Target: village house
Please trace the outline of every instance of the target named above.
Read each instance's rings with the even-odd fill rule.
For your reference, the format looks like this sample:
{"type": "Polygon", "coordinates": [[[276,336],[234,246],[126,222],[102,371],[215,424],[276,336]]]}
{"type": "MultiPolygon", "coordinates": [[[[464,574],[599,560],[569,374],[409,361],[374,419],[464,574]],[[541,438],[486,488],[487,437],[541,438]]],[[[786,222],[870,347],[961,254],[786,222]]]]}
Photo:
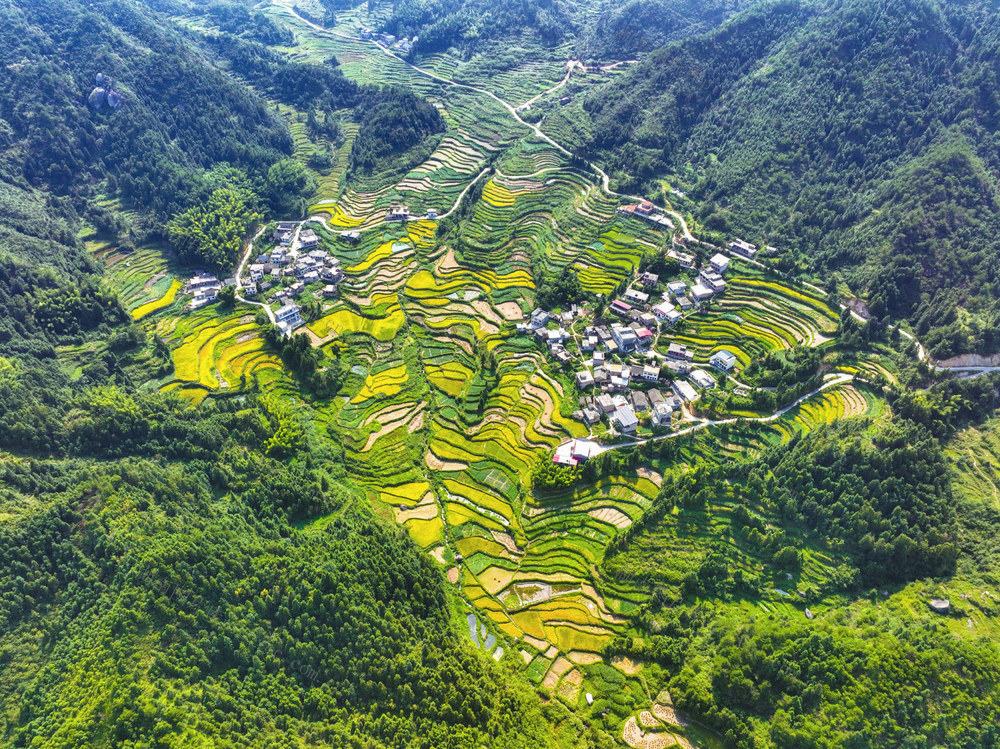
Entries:
{"type": "Polygon", "coordinates": [[[360,241],[361,235],[359,231],[355,230],[350,230],[348,231],[343,231],[339,233],[339,237],[344,241],[350,244],[355,244],[360,241]]]}
{"type": "Polygon", "coordinates": [[[591,406],[586,407],[573,413],[573,418],[589,427],[600,422],[601,418],[601,413],[595,408],[591,406]]]}
{"type": "Polygon", "coordinates": [[[729,250],[733,253],[742,256],[751,260],[755,259],[758,252],[756,246],[741,239],[735,239],[729,243],[729,250]]]}
{"type": "Polygon", "coordinates": [[[436,220],[438,215],[436,209],[428,209],[426,213],[426,219],[431,220],[436,220]]]}
{"type": "Polygon", "coordinates": [[[596,386],[603,389],[605,387],[610,384],[610,376],[605,367],[596,367],[593,374],[594,380],[596,386]]]}
{"type": "Polygon", "coordinates": [[[693,255],[680,251],[672,250],[668,252],[668,257],[670,257],[677,260],[683,269],[691,269],[694,267],[695,259],[693,255]]]}
{"type": "Polygon", "coordinates": [[[337,285],[329,284],[323,287],[323,296],[326,298],[332,298],[338,296],[339,291],[337,285]]]}
{"type": "Polygon", "coordinates": [[[313,229],[303,229],[299,235],[299,244],[302,249],[311,249],[317,247],[319,243],[319,238],[313,229]]]}
{"type": "Polygon", "coordinates": [[[711,289],[703,285],[699,281],[691,290],[691,296],[695,303],[699,304],[712,298],[715,292],[711,289]]]}
{"type": "Polygon", "coordinates": [[[639,315],[639,321],[640,327],[649,328],[651,329],[656,327],[657,319],[653,314],[647,312],[639,315]]]}
{"type": "Polygon", "coordinates": [[[205,273],[200,273],[192,277],[187,283],[188,289],[193,291],[200,288],[215,287],[219,287],[220,283],[217,277],[211,274],[205,273]]]}
{"type": "Polygon", "coordinates": [[[648,301],[650,295],[631,288],[626,290],[623,296],[627,302],[633,305],[645,305],[648,301]]]}
{"type": "Polygon", "coordinates": [[[272,239],[282,245],[287,245],[291,243],[297,223],[293,222],[278,222],[272,235],[272,239]]]}
{"type": "Polygon", "coordinates": [[[656,320],[660,322],[667,321],[669,313],[675,310],[674,306],[668,302],[664,301],[653,306],[651,311],[656,320]]]}
{"type": "Polygon", "coordinates": [[[609,311],[619,316],[626,317],[632,310],[631,305],[621,300],[614,300],[609,306],[609,311]]]}
{"type": "Polygon", "coordinates": [[[629,434],[635,433],[638,427],[638,419],[632,407],[626,404],[616,409],[610,418],[612,422],[622,433],[629,434]]]}
{"type": "Polygon", "coordinates": [[[650,410],[650,404],[645,394],[641,391],[635,391],[630,394],[630,400],[634,410],[637,413],[646,412],[650,410]]]}
{"type": "Polygon", "coordinates": [[[711,258],[710,263],[711,267],[718,273],[723,274],[727,272],[729,267],[730,259],[720,253],[718,253],[711,258]]]}
{"type": "Polygon", "coordinates": [[[726,289],[726,283],[722,276],[712,270],[702,269],[699,275],[699,281],[705,286],[709,288],[715,293],[720,293],[726,289]]]}
{"type": "Polygon", "coordinates": [[[675,301],[682,312],[687,312],[691,311],[694,307],[694,303],[690,298],[685,295],[682,295],[677,297],[675,301]]]}
{"type": "Polygon", "coordinates": [[[585,389],[594,385],[594,379],[592,373],[587,370],[582,370],[584,371],[577,372],[575,376],[577,387],[581,389],[585,389]]]}
{"type": "Polygon", "coordinates": [[[671,281],[667,285],[669,295],[676,297],[686,294],[687,290],[687,285],[682,281],[671,281]]]}
{"type": "Polygon", "coordinates": [[[671,375],[687,375],[692,369],[690,363],[685,360],[669,360],[666,364],[667,369],[670,371],[671,375]]]}
{"type": "Polygon", "coordinates": [[[595,400],[595,406],[605,414],[609,414],[615,411],[616,406],[611,396],[606,394],[600,394],[595,400]]]}
{"type": "Polygon", "coordinates": [[[548,322],[550,318],[550,314],[546,311],[542,309],[536,309],[531,313],[530,320],[530,326],[536,329],[545,326],[548,322]]]}
{"type": "Polygon", "coordinates": [[[283,335],[290,335],[293,330],[303,324],[299,307],[294,304],[287,304],[275,312],[275,318],[276,324],[283,335]]]}
{"type": "Polygon", "coordinates": [[[641,347],[648,347],[653,341],[654,336],[651,330],[644,327],[640,327],[634,331],[637,341],[637,345],[641,347]]]}
{"type": "Polygon", "coordinates": [[[607,358],[605,352],[595,351],[592,357],[592,362],[594,367],[603,367],[607,358]]]}
{"type": "Polygon", "coordinates": [[[704,389],[712,389],[716,387],[716,381],[706,370],[696,369],[690,373],[690,378],[697,387],[704,389]]]}
{"type": "Polygon", "coordinates": [[[407,221],[409,220],[409,210],[407,207],[399,205],[393,205],[386,214],[386,221],[392,222],[407,221]]]}
{"type": "Polygon", "coordinates": [[[638,278],[639,285],[649,288],[654,288],[660,280],[658,275],[647,271],[640,274],[638,278]]]}
{"type": "Polygon", "coordinates": [[[671,408],[661,401],[652,407],[651,420],[654,427],[668,427],[671,425],[673,412],[671,408]]]}
{"type": "Polygon", "coordinates": [[[689,403],[697,401],[700,397],[699,393],[694,388],[691,384],[683,380],[676,380],[672,383],[672,387],[676,395],[683,401],[689,403]]]}
{"type": "Polygon", "coordinates": [[[677,343],[669,343],[667,356],[671,359],[686,361],[693,361],[693,354],[685,345],[677,343]]]}
{"type": "Polygon", "coordinates": [[[287,257],[287,253],[285,249],[276,247],[271,251],[270,258],[271,263],[281,266],[281,265],[285,265],[287,257]]]}
{"type": "Polygon", "coordinates": [[[653,365],[647,365],[643,367],[642,377],[645,381],[654,383],[658,382],[660,374],[660,367],[653,365]]]}
{"type": "Polygon", "coordinates": [[[256,263],[250,265],[248,268],[248,275],[251,281],[255,283],[263,281],[264,273],[264,265],[256,263]]]}
{"type": "Polygon", "coordinates": [[[737,357],[731,352],[725,350],[721,350],[713,354],[710,360],[710,364],[715,368],[721,372],[729,373],[733,371],[737,362],[737,357]]]}
{"type": "Polygon", "coordinates": [[[617,327],[612,329],[612,338],[622,352],[628,353],[635,349],[639,341],[638,337],[633,329],[622,327],[617,327]]]}
{"type": "Polygon", "coordinates": [[[656,404],[664,402],[664,399],[661,392],[657,389],[653,388],[655,389],[650,389],[647,393],[647,397],[652,407],[656,405],[656,404]]]}

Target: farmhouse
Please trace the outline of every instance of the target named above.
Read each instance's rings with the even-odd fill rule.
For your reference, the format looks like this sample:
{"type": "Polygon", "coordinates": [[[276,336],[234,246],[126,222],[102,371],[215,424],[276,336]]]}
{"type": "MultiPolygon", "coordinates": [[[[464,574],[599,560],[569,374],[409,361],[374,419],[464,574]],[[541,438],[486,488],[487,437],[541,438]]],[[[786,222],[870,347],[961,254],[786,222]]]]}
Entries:
{"type": "Polygon", "coordinates": [[[647,304],[650,295],[631,288],[624,293],[624,299],[631,304],[640,305],[647,304]]]}
{"type": "Polygon", "coordinates": [[[630,405],[626,404],[618,407],[610,417],[613,424],[623,433],[633,433],[637,430],[638,424],[638,419],[633,409],[630,405]]]}
{"type": "Polygon", "coordinates": [[[354,244],[360,241],[361,235],[359,231],[355,230],[348,231],[343,231],[339,233],[339,237],[347,243],[354,244]]]}
{"type": "Polygon", "coordinates": [[[672,387],[677,396],[683,401],[690,403],[697,400],[701,397],[691,384],[682,380],[677,380],[672,383],[672,387]]]}
{"type": "Polygon", "coordinates": [[[651,329],[655,327],[657,322],[657,318],[649,312],[639,315],[639,322],[641,327],[649,328],[651,329]]]}
{"type": "Polygon", "coordinates": [[[653,426],[658,427],[668,427],[671,425],[673,410],[663,402],[653,405],[651,417],[653,426]]]}
{"type": "Polygon", "coordinates": [[[299,307],[291,303],[285,305],[275,312],[275,320],[278,327],[281,331],[283,335],[290,335],[293,330],[303,324],[299,307]]]}
{"type": "Polygon", "coordinates": [[[531,313],[530,320],[530,326],[533,328],[539,328],[545,326],[548,322],[550,318],[550,314],[546,311],[542,309],[536,309],[531,313]]]}
{"type": "Polygon", "coordinates": [[[311,229],[306,229],[300,232],[299,237],[300,247],[304,249],[311,249],[317,247],[319,243],[319,239],[315,232],[311,229]]]}
{"type": "Polygon", "coordinates": [[[694,306],[694,304],[690,298],[684,295],[676,297],[677,306],[681,309],[682,312],[686,312],[692,310],[694,306]]]}
{"type": "Polygon", "coordinates": [[[275,248],[270,255],[270,262],[276,265],[284,265],[286,261],[287,255],[286,250],[282,248],[275,248]]]}
{"type": "Polygon", "coordinates": [[[605,414],[614,412],[616,407],[611,395],[601,394],[595,400],[595,406],[601,410],[605,414]]]}
{"type": "Polygon", "coordinates": [[[590,371],[584,370],[575,374],[576,381],[578,388],[583,389],[588,388],[594,385],[594,378],[590,371]]]}
{"type": "Polygon", "coordinates": [[[671,281],[667,284],[668,292],[671,296],[678,297],[687,293],[687,285],[682,281],[671,281]]]}
{"type": "Polygon", "coordinates": [[[703,389],[712,389],[716,387],[716,380],[705,370],[696,369],[691,372],[690,379],[699,387],[703,389]]]}
{"type": "Polygon", "coordinates": [[[399,205],[393,205],[386,214],[386,221],[409,221],[409,210],[407,207],[399,205]]]}
{"type": "Polygon", "coordinates": [[[271,238],[283,245],[287,245],[291,243],[296,226],[296,222],[278,222],[271,238]]]}
{"type": "Polygon", "coordinates": [[[710,263],[711,267],[718,273],[723,274],[727,272],[730,263],[730,259],[720,253],[718,253],[711,258],[710,263]]]}
{"type": "Polygon", "coordinates": [[[720,350],[713,355],[710,359],[710,364],[718,370],[722,372],[732,372],[736,366],[737,360],[736,356],[730,352],[725,350],[720,350]]]}
{"type": "Polygon", "coordinates": [[[264,273],[264,264],[251,264],[248,268],[250,280],[256,283],[263,281],[264,273]]]}
{"type": "Polygon", "coordinates": [[[693,352],[689,351],[686,346],[676,343],[669,343],[668,349],[667,358],[685,361],[693,361],[693,352]]]}
{"type": "Polygon", "coordinates": [[[639,339],[635,331],[629,328],[617,327],[612,330],[612,337],[622,352],[630,352],[638,345],[639,339]]]}
{"type": "Polygon", "coordinates": [[[724,291],[726,287],[726,283],[721,275],[712,270],[704,269],[699,273],[699,279],[702,284],[716,293],[724,291]]]}
{"type": "Polygon", "coordinates": [[[694,267],[695,259],[693,255],[683,252],[675,250],[671,250],[667,256],[677,260],[683,269],[690,269],[694,267]]]}
{"type": "Polygon", "coordinates": [[[658,275],[647,271],[640,274],[638,280],[639,284],[648,288],[654,288],[657,284],[659,280],[659,276],[658,275]]]}
{"type": "Polygon", "coordinates": [[[711,299],[715,292],[711,289],[703,285],[699,281],[691,290],[691,295],[695,303],[700,303],[711,299]]]}
{"type": "Polygon", "coordinates": [[[196,275],[189,280],[187,285],[189,290],[195,290],[201,288],[214,287],[218,288],[220,285],[218,278],[216,276],[206,273],[196,275]]]}
{"type": "Polygon", "coordinates": [[[641,413],[650,410],[650,404],[645,394],[641,391],[635,391],[630,395],[631,404],[637,413],[641,413]]]}
{"type": "Polygon", "coordinates": [[[659,381],[660,368],[654,365],[647,365],[643,367],[642,373],[642,377],[645,381],[654,383],[659,381]]]}
{"type": "Polygon", "coordinates": [[[438,215],[436,209],[428,209],[426,213],[426,218],[429,220],[436,220],[438,215]]]}
{"type": "Polygon", "coordinates": [[[627,316],[632,310],[632,306],[620,300],[614,300],[609,306],[610,311],[620,316],[627,316]]]}
{"type": "Polygon", "coordinates": [[[756,246],[741,239],[735,239],[729,243],[729,249],[732,253],[754,260],[758,252],[756,246]]]}
{"type": "Polygon", "coordinates": [[[587,406],[581,410],[574,412],[573,416],[577,420],[582,422],[588,427],[600,422],[601,418],[601,413],[595,408],[591,406],[587,406]]]}
{"type": "Polygon", "coordinates": [[[323,287],[323,296],[326,298],[332,298],[337,296],[339,292],[337,286],[333,284],[329,284],[323,287]]]}

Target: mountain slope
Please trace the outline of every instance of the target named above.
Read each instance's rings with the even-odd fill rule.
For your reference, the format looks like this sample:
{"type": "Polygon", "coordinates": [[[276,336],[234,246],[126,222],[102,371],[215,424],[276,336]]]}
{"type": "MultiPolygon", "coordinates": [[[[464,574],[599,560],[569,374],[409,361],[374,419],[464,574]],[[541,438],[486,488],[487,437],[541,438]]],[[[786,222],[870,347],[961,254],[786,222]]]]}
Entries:
{"type": "Polygon", "coordinates": [[[925,320],[937,355],[946,356],[1000,343],[982,338],[997,313],[991,269],[1000,255],[1000,242],[990,211],[1000,167],[996,154],[996,126],[1000,110],[992,82],[997,78],[997,20],[981,3],[943,3],[921,0],[898,3],[834,0],[819,2],[765,2],[737,16],[712,34],[663,48],[613,84],[589,96],[583,107],[594,137],[583,145],[612,169],[619,184],[638,189],[656,176],[671,174],[702,207],[700,220],[721,239],[738,232],[780,247],[784,268],[838,269],[857,291],[869,294],[875,314],[925,320]],[[934,218],[922,231],[927,242],[940,246],[934,253],[963,257],[959,264],[920,261],[919,288],[902,288],[895,267],[926,251],[893,245],[903,227],[902,218],[922,211],[954,217],[950,229],[934,218]],[[972,315],[957,327],[928,313],[941,294],[949,294],[972,315]],[[913,169],[939,188],[931,199],[913,187],[913,169]],[[895,207],[891,221],[883,212],[889,194],[895,207]],[[940,156],[946,151],[965,154],[961,159],[940,156]],[[905,307],[892,300],[910,295],[905,307]]]}

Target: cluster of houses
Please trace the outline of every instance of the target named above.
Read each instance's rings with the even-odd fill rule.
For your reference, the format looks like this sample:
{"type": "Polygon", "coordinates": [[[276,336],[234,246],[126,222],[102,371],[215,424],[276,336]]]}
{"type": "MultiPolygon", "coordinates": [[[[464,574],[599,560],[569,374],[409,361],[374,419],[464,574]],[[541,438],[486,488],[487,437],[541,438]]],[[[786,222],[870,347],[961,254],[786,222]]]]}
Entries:
{"type": "Polygon", "coordinates": [[[578,305],[572,305],[569,310],[561,313],[551,313],[542,309],[534,309],[527,322],[518,323],[516,329],[519,334],[532,334],[539,343],[548,347],[552,356],[562,363],[570,361],[573,357],[566,349],[565,344],[573,336],[566,327],[572,324],[573,320],[584,315],[584,311],[578,305]],[[552,328],[547,327],[551,321],[558,327],[552,328]]]}
{"type": "Polygon", "coordinates": [[[385,47],[394,49],[403,54],[408,54],[417,42],[419,37],[415,36],[411,39],[405,37],[397,38],[395,35],[384,32],[376,32],[369,28],[362,27],[360,31],[361,38],[367,40],[375,41],[385,47]]]}
{"type": "MultiPolygon", "coordinates": [[[[595,353],[592,363],[593,373],[587,368],[576,373],[575,378],[578,389],[582,391],[597,390],[599,394],[582,396],[579,401],[580,408],[572,416],[590,428],[606,417],[612,427],[623,434],[633,434],[637,430],[642,414],[648,414],[652,427],[670,427],[674,413],[681,411],[684,405],[697,401],[701,397],[700,392],[717,387],[716,379],[709,371],[692,366],[693,353],[681,344],[670,344],[664,368],[656,364],[635,365],[608,363],[600,352],[595,353]],[[638,389],[646,386],[655,386],[648,390],[638,389]]],[[[736,367],[736,357],[731,352],[722,350],[711,356],[710,363],[717,371],[728,373],[736,367]]]]}
{"type": "Polygon", "coordinates": [[[192,295],[193,299],[188,305],[190,310],[195,310],[205,306],[217,300],[219,291],[226,286],[235,285],[235,278],[227,278],[220,281],[215,275],[205,272],[199,272],[186,282],[184,290],[192,295]]]}
{"type": "Polygon", "coordinates": [[[664,214],[662,210],[647,200],[644,200],[639,203],[620,206],[616,211],[621,215],[628,217],[640,219],[659,226],[669,229],[673,229],[673,224],[664,214]]]}
{"type": "MultiPolygon", "coordinates": [[[[710,260],[710,265],[702,269],[695,284],[690,289],[684,281],[672,281],[667,284],[667,289],[661,302],[650,305],[650,294],[634,288],[628,289],[621,298],[613,301],[608,309],[613,314],[649,325],[664,324],[671,327],[681,320],[684,313],[689,312],[725,290],[726,283],[722,275],[729,268],[729,259],[721,254],[717,254],[710,260]]],[[[651,288],[656,286],[659,280],[655,273],[642,273],[639,279],[640,285],[651,288]]]]}
{"type": "Polygon", "coordinates": [[[282,241],[288,230],[280,223],[273,234],[278,243],[270,253],[260,255],[248,267],[247,286],[253,285],[252,294],[270,289],[284,277],[293,277],[297,280],[277,295],[280,301],[286,301],[288,297],[300,295],[307,284],[325,281],[324,296],[337,296],[338,285],[343,281],[344,276],[340,260],[318,247],[319,239],[312,229],[304,229],[298,233],[298,249],[292,249],[288,243],[282,241]]]}
{"type": "Polygon", "coordinates": [[[411,214],[407,206],[398,204],[393,204],[386,213],[385,221],[390,222],[406,222],[412,220],[418,220],[422,218],[429,220],[436,220],[438,216],[436,209],[428,209],[424,216],[416,216],[411,214]]]}

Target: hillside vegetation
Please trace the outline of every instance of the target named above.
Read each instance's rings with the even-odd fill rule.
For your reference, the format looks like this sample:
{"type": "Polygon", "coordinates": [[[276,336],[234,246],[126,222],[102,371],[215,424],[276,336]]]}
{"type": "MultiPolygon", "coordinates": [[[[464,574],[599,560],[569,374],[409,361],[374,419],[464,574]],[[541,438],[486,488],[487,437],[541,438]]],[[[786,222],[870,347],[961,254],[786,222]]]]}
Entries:
{"type": "Polygon", "coordinates": [[[996,262],[1000,249],[996,205],[998,100],[996,96],[997,16],[978,3],[779,0],[756,5],[709,34],[664,47],[609,86],[589,94],[583,104],[582,148],[605,162],[622,188],[654,190],[656,178],[668,175],[697,202],[695,213],[708,232],[723,239],[735,233],[779,247],[781,267],[834,270],[856,291],[866,295],[873,315],[907,319],[917,327],[937,356],[996,350],[996,262]]]}

